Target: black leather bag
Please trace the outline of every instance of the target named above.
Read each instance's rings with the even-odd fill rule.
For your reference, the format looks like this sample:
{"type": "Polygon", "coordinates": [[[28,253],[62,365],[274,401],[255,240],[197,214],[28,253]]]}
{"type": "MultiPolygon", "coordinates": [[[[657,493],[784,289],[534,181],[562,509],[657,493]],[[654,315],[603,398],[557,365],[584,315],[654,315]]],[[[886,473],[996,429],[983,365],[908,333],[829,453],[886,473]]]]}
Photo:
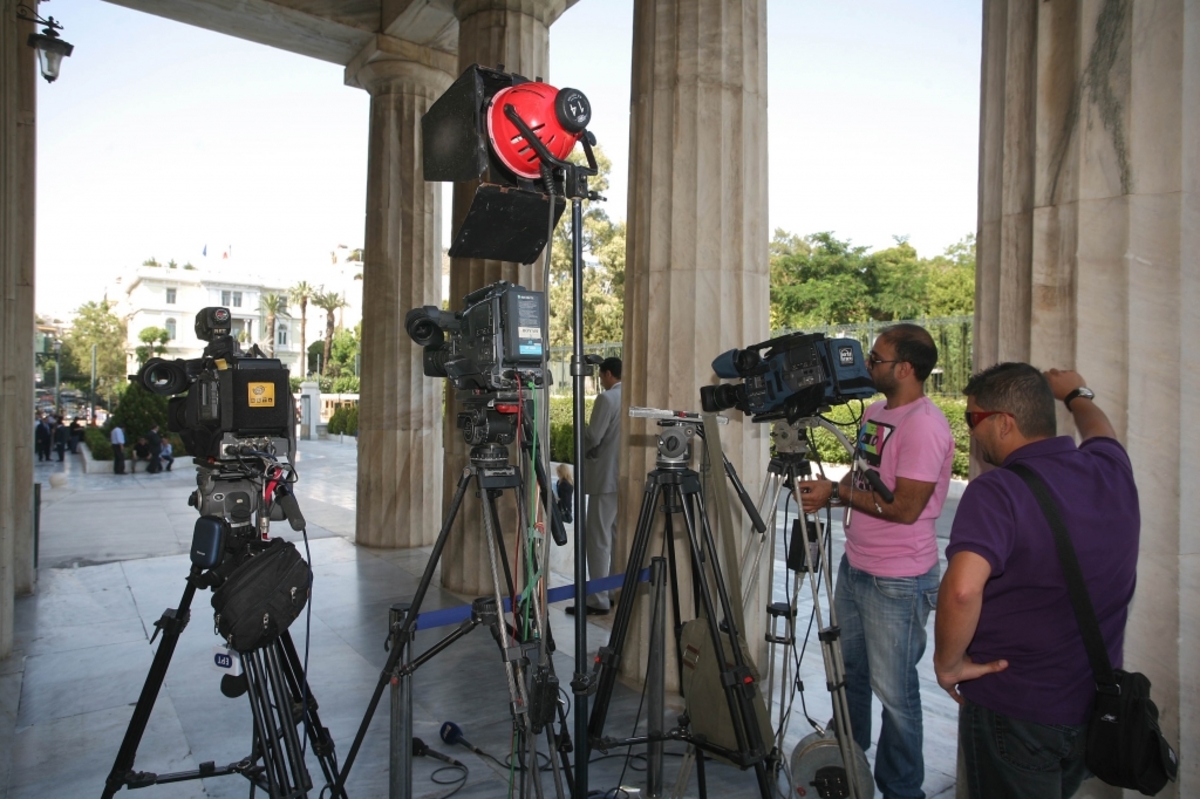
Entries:
{"type": "Polygon", "coordinates": [[[1016,463],[1006,467],[1022,478],[1034,494],[1052,530],[1073,606],[1097,685],[1095,704],[1087,729],[1085,760],[1088,769],[1106,783],[1152,796],[1177,777],[1178,755],[1163,736],[1158,723],[1159,711],[1150,697],[1151,683],[1143,674],[1112,669],[1074,549],[1057,508],[1039,476],[1023,464],[1016,463]]]}
{"type": "Polygon", "coordinates": [[[216,629],[232,649],[243,652],[256,650],[273,642],[286,630],[303,609],[309,597],[312,571],[292,543],[276,537],[265,549],[237,567],[213,594],[211,601],[216,629]]]}

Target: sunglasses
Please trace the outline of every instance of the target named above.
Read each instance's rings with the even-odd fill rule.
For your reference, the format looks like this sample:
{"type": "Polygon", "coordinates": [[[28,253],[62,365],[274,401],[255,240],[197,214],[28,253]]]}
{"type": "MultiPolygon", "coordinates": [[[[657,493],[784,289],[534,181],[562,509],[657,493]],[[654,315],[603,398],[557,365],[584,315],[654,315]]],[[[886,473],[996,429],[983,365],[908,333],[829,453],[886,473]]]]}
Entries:
{"type": "Polygon", "coordinates": [[[969,430],[973,430],[978,424],[987,418],[996,415],[1007,414],[1007,412],[1001,411],[965,411],[965,420],[969,430]]]}

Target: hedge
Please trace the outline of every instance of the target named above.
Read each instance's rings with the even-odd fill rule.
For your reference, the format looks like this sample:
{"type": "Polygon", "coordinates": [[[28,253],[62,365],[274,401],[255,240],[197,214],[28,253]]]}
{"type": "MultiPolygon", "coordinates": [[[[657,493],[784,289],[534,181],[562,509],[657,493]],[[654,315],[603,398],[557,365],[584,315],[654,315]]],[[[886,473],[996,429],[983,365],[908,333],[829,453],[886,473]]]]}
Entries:
{"type": "Polygon", "coordinates": [[[113,459],[113,452],[109,435],[99,428],[95,427],[87,427],[84,431],[84,441],[90,452],[93,460],[100,461],[109,461],[113,459]]]}

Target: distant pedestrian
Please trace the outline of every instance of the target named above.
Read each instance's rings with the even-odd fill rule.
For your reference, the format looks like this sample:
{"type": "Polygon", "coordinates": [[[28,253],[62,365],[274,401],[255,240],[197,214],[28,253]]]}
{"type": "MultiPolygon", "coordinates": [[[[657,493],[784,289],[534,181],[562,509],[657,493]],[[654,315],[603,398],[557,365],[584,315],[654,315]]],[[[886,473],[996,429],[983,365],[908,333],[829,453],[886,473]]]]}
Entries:
{"type": "Polygon", "coordinates": [[[69,427],[70,438],[69,445],[71,454],[76,454],[78,450],[78,445],[83,438],[84,432],[84,428],[78,416],[75,416],[69,427]]]}
{"type": "Polygon", "coordinates": [[[50,457],[52,442],[52,427],[47,416],[43,413],[39,417],[35,425],[35,450],[37,455],[38,461],[49,461],[50,457]]]}
{"type": "Polygon", "coordinates": [[[54,430],[53,438],[59,462],[65,461],[65,454],[70,442],[70,432],[63,418],[64,417],[58,416],[54,430]]]}
{"type": "Polygon", "coordinates": [[[161,457],[163,441],[159,433],[159,426],[155,423],[146,434],[147,452],[148,461],[147,472],[152,474],[161,472],[162,468],[161,457]]]}
{"type": "Polygon", "coordinates": [[[561,520],[565,523],[573,523],[573,503],[574,487],[570,465],[561,462],[557,468],[558,480],[555,489],[557,503],[561,520]]]}
{"type": "Polygon", "coordinates": [[[169,439],[163,439],[160,460],[165,466],[165,471],[171,471],[174,459],[173,452],[173,447],[169,439]]]}
{"type": "Polygon", "coordinates": [[[150,461],[150,452],[146,437],[139,437],[133,446],[132,451],[133,456],[130,462],[131,473],[136,474],[136,465],[138,461],[150,461]]]}
{"type": "Polygon", "coordinates": [[[110,435],[110,441],[112,446],[114,463],[114,474],[125,474],[125,456],[124,452],[125,442],[124,432],[122,428],[119,424],[115,424],[112,429],[110,435]]]}

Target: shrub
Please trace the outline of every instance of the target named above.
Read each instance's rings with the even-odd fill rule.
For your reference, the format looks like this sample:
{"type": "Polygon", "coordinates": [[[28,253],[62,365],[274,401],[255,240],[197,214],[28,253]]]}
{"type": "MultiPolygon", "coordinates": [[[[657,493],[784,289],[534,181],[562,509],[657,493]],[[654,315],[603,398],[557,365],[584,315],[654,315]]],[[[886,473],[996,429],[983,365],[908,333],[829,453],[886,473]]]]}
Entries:
{"type": "Polygon", "coordinates": [[[327,428],[329,434],[334,435],[339,434],[356,436],[358,431],[358,409],[356,405],[343,405],[336,409],[329,420],[327,428]]]}
{"type": "MultiPolygon", "coordinates": [[[[574,464],[574,432],[573,403],[571,397],[555,397],[550,399],[550,452],[552,461],[574,464]]],[[[587,399],[585,403],[585,419],[590,418],[593,400],[587,399]]]]}
{"type": "Polygon", "coordinates": [[[289,376],[289,381],[290,391],[294,394],[300,393],[301,389],[302,378],[298,376],[289,376]]]}
{"type": "Polygon", "coordinates": [[[163,431],[167,426],[167,410],[168,398],[153,393],[137,382],[132,382],[124,392],[112,416],[105,426],[105,431],[110,431],[115,424],[120,424],[124,431],[127,443],[135,442],[139,436],[143,436],[157,423],[163,431]]]}
{"type": "Polygon", "coordinates": [[[113,459],[113,451],[109,437],[101,428],[87,427],[84,432],[84,441],[90,452],[94,461],[108,461],[113,459]]]}

